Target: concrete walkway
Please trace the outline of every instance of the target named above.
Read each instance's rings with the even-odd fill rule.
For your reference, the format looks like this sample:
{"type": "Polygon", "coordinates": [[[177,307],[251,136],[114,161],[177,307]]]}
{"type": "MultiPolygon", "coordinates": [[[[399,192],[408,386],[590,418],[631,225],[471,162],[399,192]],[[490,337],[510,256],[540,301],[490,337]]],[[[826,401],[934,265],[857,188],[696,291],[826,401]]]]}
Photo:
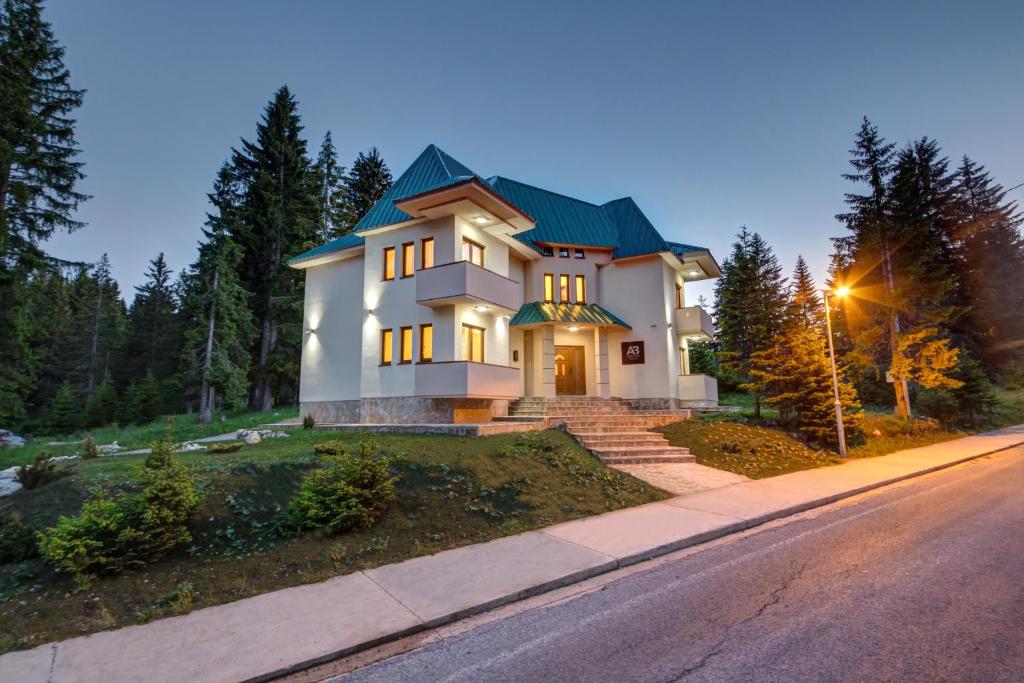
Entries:
{"type": "Polygon", "coordinates": [[[150,623],[63,641],[0,656],[0,682],[145,681],[249,681],[274,677],[592,576],[875,488],[1024,443],[1024,425],[1014,427],[866,460],[716,488],[407,561],[304,586],[287,589],[150,623]]]}

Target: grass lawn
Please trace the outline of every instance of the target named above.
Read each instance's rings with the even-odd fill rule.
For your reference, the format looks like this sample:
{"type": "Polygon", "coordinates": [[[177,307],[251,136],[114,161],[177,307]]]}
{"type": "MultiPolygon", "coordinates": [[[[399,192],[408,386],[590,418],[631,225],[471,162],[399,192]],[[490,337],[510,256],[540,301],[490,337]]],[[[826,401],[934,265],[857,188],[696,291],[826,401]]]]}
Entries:
{"type": "MultiPolygon", "coordinates": [[[[25,446],[18,448],[0,449],[0,469],[31,462],[39,452],[47,452],[56,456],[81,454],[85,434],[91,434],[98,445],[116,442],[125,450],[147,447],[151,442],[162,437],[166,431],[166,421],[159,420],[145,425],[130,425],[123,427],[113,425],[69,435],[40,435],[29,438],[25,446]]],[[[251,428],[263,423],[280,421],[298,416],[298,407],[287,407],[265,412],[230,411],[214,415],[214,421],[208,424],[200,424],[197,413],[174,416],[175,440],[181,442],[230,432],[242,428],[251,428]]]]}
{"type": "MultiPolygon", "coordinates": [[[[699,463],[757,479],[840,463],[838,453],[812,448],[779,428],[757,425],[742,415],[700,417],[660,428],[672,445],[689,447],[699,463]]],[[[941,429],[932,423],[918,422],[906,423],[891,416],[867,413],[862,421],[867,443],[849,449],[850,458],[870,457],[960,437],[963,433],[941,429]]]]}
{"type": "MultiPolygon", "coordinates": [[[[381,521],[370,530],[332,536],[313,532],[291,537],[283,525],[283,512],[303,473],[314,464],[313,445],[328,440],[357,441],[367,435],[296,430],[287,438],[273,439],[224,455],[196,452],[180,454],[181,461],[199,470],[207,496],[194,525],[194,543],[164,561],[117,576],[95,579],[87,589],[77,590],[73,581],[38,560],[0,567],[0,651],[29,647],[48,641],[136,623],[393,562],[666,497],[664,493],[615,470],[608,469],[564,433],[551,431],[530,436],[540,447],[524,448],[517,434],[473,438],[422,435],[378,435],[383,447],[400,456],[395,467],[400,476],[397,499],[381,521]]],[[[145,456],[110,456],[76,462],[73,474],[43,487],[0,499],[0,514],[18,513],[26,523],[38,529],[52,524],[60,514],[76,514],[91,488],[122,489],[145,456]]]]}

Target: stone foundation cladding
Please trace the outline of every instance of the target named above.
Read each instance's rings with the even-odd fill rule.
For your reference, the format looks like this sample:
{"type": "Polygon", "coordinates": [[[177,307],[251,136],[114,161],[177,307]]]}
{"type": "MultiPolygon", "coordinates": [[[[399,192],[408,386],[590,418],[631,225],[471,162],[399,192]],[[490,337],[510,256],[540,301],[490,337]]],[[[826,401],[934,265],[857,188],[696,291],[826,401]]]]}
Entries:
{"type": "Polygon", "coordinates": [[[481,418],[472,420],[473,424],[508,415],[509,400],[491,399],[399,397],[383,397],[338,401],[305,402],[301,406],[301,417],[312,415],[316,423],[337,424],[399,424],[403,423],[426,424],[452,424],[459,414],[477,416],[481,418]]]}

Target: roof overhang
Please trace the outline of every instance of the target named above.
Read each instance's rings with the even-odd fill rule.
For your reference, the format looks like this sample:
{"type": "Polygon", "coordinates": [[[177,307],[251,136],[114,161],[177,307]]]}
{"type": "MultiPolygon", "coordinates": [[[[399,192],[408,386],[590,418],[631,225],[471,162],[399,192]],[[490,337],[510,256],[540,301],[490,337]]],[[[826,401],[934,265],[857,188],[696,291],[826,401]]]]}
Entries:
{"type": "Polygon", "coordinates": [[[437,218],[450,215],[458,215],[483,230],[494,233],[507,233],[510,226],[512,234],[533,228],[535,224],[534,219],[476,178],[471,179],[401,198],[394,202],[396,207],[414,218],[437,218]]]}
{"type": "Polygon", "coordinates": [[[333,262],[345,260],[363,255],[365,249],[365,245],[359,244],[347,248],[329,252],[322,255],[298,261],[288,263],[288,266],[294,269],[301,270],[333,262]]]}
{"type": "Polygon", "coordinates": [[[684,280],[689,281],[695,281],[718,278],[722,275],[720,267],[709,250],[702,250],[677,254],[665,253],[667,259],[670,255],[681,268],[676,268],[681,270],[684,280]]]}

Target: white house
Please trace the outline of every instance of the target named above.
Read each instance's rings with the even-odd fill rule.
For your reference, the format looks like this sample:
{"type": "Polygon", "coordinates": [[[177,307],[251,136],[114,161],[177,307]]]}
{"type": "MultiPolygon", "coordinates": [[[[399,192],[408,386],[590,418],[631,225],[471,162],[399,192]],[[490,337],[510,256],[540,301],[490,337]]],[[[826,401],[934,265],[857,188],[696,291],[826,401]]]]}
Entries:
{"type": "Polygon", "coordinates": [[[305,304],[300,397],[303,413],[325,423],[480,423],[508,414],[510,401],[522,397],[619,397],[638,410],[717,406],[717,387],[714,378],[689,372],[688,341],[712,337],[712,319],[699,307],[685,305],[684,284],[721,275],[708,249],[664,240],[630,197],[597,205],[498,176],[485,179],[431,144],[349,234],[291,259],[290,266],[306,271],[305,304]]]}

